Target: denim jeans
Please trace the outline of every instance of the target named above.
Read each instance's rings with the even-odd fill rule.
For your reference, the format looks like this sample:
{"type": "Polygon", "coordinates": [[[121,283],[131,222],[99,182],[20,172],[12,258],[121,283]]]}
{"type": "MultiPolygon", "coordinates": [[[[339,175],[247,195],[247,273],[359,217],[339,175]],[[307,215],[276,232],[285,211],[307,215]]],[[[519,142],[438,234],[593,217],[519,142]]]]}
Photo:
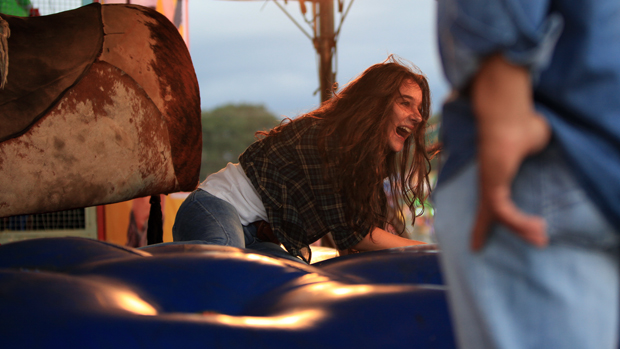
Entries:
{"type": "Polygon", "coordinates": [[[271,242],[262,241],[256,237],[257,228],[252,224],[243,227],[235,207],[229,203],[201,189],[197,189],[189,195],[179,208],[172,231],[174,242],[194,242],[199,241],[203,243],[251,249],[274,256],[304,263],[302,260],[291,255],[278,245],[271,242]]]}
{"type": "Polygon", "coordinates": [[[448,286],[449,301],[459,343],[462,348],[617,348],[618,335],[619,291],[618,236],[576,182],[558,150],[553,145],[543,152],[526,160],[522,165],[512,186],[513,200],[525,212],[545,217],[548,227],[549,247],[537,248],[526,243],[498,223],[493,227],[488,241],[482,251],[474,253],[470,250],[470,236],[477,208],[478,194],[477,163],[471,163],[454,176],[438,186],[434,194],[436,212],[435,227],[440,246],[442,267],[448,286]]]}

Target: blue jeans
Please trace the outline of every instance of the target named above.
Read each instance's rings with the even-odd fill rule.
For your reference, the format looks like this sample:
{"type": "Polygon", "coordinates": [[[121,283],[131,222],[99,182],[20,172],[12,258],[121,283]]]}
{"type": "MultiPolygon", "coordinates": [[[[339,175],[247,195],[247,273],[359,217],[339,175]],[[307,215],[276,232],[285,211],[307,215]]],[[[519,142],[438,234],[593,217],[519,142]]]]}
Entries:
{"type": "Polygon", "coordinates": [[[536,248],[526,243],[498,223],[493,227],[487,244],[480,253],[470,251],[470,236],[477,208],[478,194],[477,163],[471,163],[435,190],[434,197],[436,211],[435,228],[441,250],[442,267],[449,289],[449,300],[460,348],[617,348],[618,334],[619,291],[618,236],[576,182],[558,150],[552,146],[539,154],[529,158],[523,163],[512,187],[513,200],[523,211],[545,217],[548,226],[549,246],[543,249],[536,248]]]}
{"type": "Polygon", "coordinates": [[[172,231],[174,242],[181,242],[199,241],[205,244],[211,244],[251,249],[274,256],[304,263],[302,260],[291,255],[278,245],[271,242],[262,241],[256,237],[257,228],[252,224],[243,227],[235,207],[229,203],[201,189],[197,189],[189,195],[179,208],[172,231]]]}

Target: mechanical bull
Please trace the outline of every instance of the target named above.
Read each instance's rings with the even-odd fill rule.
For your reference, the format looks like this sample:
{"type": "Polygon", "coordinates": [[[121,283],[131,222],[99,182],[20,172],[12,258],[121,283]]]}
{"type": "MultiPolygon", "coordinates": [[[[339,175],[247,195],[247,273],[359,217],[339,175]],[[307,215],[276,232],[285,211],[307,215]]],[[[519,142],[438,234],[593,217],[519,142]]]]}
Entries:
{"type": "Polygon", "coordinates": [[[6,82],[0,93],[0,217],[22,214],[47,212],[117,202],[137,197],[194,189],[198,183],[202,143],[201,138],[199,88],[189,52],[177,29],[162,15],[148,8],[128,5],[107,5],[93,4],[74,10],[48,16],[25,18],[0,15],[5,39],[2,52],[6,82]]]}

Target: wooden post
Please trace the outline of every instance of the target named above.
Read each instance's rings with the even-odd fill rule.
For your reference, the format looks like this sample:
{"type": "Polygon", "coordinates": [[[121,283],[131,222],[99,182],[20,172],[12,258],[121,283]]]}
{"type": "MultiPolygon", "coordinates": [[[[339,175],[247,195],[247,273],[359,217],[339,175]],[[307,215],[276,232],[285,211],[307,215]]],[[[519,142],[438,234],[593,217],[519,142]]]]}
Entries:
{"type": "Polygon", "coordinates": [[[319,67],[321,102],[328,100],[332,95],[332,91],[334,83],[333,60],[333,48],[335,47],[334,28],[334,7],[333,0],[318,0],[319,8],[319,33],[317,49],[320,58],[319,67]]]}

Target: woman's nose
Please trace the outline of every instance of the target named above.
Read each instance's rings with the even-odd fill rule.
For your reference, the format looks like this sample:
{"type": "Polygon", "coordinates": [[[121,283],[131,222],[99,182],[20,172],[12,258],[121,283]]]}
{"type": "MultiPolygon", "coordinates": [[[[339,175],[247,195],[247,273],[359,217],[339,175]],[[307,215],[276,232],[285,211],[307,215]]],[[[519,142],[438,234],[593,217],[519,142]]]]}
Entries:
{"type": "Polygon", "coordinates": [[[418,123],[422,122],[423,118],[422,117],[418,111],[414,111],[416,112],[411,113],[409,117],[414,123],[418,123]]]}

